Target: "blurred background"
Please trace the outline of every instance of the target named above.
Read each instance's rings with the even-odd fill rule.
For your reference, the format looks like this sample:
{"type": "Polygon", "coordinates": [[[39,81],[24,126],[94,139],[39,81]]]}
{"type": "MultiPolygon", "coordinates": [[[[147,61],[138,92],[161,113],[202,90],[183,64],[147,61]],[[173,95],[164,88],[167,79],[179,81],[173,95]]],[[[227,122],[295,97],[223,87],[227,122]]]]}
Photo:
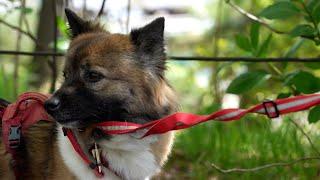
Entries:
{"type": "MultiPolygon", "coordinates": [[[[167,18],[165,30],[168,59],[166,76],[179,95],[181,111],[203,114],[208,114],[222,108],[247,108],[268,99],[282,98],[302,94],[316,93],[320,91],[320,63],[319,56],[320,32],[319,28],[320,16],[320,0],[293,0],[289,1],[259,0],[186,0],[182,1],[164,0],[15,0],[0,0],[0,97],[12,101],[21,93],[27,91],[51,92],[58,87],[62,80],[61,69],[64,62],[63,53],[68,47],[69,41],[63,8],[68,7],[87,19],[96,19],[105,25],[106,29],[114,33],[128,33],[133,28],[142,26],[160,16],[167,18]],[[196,58],[192,61],[187,61],[188,57],[223,57],[222,61],[200,61],[196,58]],[[254,62],[239,61],[244,59],[255,60],[254,62]],[[266,62],[270,58],[277,62],[266,62]],[[180,56],[178,60],[171,56],[180,56]],[[301,62],[287,62],[295,60],[301,62]]],[[[172,155],[161,174],[155,179],[255,179],[259,178],[294,179],[318,179],[320,174],[320,150],[319,131],[320,107],[316,107],[311,110],[281,117],[271,121],[260,115],[248,115],[240,121],[227,123],[209,122],[190,129],[178,132],[172,155]]]]}

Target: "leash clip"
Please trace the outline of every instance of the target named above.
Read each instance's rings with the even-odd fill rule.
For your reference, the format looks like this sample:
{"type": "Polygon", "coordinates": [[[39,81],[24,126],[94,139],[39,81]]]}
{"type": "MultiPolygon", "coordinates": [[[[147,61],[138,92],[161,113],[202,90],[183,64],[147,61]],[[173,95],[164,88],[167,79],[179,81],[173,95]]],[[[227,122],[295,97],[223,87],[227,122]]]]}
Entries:
{"type": "Polygon", "coordinates": [[[21,136],[21,126],[19,125],[15,126],[10,126],[9,131],[9,138],[8,136],[9,144],[10,148],[18,148],[20,144],[21,136]]]}
{"type": "Polygon", "coordinates": [[[91,150],[92,155],[94,158],[96,167],[98,168],[98,173],[100,173],[101,175],[102,171],[102,166],[100,150],[96,142],[95,141],[93,148],[91,150]]]}
{"type": "Polygon", "coordinates": [[[277,105],[274,101],[270,100],[265,100],[262,104],[266,114],[270,119],[279,117],[280,115],[280,113],[278,109],[277,105]],[[269,109],[270,111],[272,106],[274,110],[274,112],[270,112],[269,109]]]}

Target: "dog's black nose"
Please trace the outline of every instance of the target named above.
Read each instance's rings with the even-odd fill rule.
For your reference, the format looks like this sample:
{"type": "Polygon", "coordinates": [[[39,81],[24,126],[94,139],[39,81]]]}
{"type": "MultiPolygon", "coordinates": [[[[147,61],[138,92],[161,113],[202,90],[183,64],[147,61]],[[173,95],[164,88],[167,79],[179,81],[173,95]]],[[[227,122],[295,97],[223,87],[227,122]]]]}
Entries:
{"type": "Polygon", "coordinates": [[[57,111],[60,107],[61,103],[59,98],[55,97],[53,97],[51,98],[45,102],[44,106],[45,108],[48,112],[52,112],[57,111]]]}

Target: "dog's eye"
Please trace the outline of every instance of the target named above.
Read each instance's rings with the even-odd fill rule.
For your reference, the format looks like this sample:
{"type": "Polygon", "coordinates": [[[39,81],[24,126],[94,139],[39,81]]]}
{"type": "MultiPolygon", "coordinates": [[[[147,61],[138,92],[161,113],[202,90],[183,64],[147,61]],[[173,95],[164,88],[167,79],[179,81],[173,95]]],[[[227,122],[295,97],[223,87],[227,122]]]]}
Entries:
{"type": "Polygon", "coordinates": [[[85,81],[92,83],[94,83],[100,81],[104,76],[100,73],[93,71],[89,71],[85,73],[84,77],[85,81]]]}

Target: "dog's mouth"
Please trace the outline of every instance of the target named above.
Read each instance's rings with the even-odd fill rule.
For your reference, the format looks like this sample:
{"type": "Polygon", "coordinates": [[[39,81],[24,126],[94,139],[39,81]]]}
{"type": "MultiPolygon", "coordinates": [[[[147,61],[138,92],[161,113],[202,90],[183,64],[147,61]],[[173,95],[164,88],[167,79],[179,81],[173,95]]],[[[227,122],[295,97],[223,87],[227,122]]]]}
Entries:
{"type": "Polygon", "coordinates": [[[62,126],[66,128],[83,128],[87,126],[87,124],[86,126],[84,122],[83,124],[83,120],[75,119],[66,119],[68,120],[59,121],[57,120],[58,123],[62,126]]]}
{"type": "Polygon", "coordinates": [[[74,117],[64,116],[62,114],[60,115],[52,115],[52,116],[58,124],[59,123],[62,127],[69,128],[85,128],[97,122],[93,119],[89,117],[85,118],[74,117]]]}

